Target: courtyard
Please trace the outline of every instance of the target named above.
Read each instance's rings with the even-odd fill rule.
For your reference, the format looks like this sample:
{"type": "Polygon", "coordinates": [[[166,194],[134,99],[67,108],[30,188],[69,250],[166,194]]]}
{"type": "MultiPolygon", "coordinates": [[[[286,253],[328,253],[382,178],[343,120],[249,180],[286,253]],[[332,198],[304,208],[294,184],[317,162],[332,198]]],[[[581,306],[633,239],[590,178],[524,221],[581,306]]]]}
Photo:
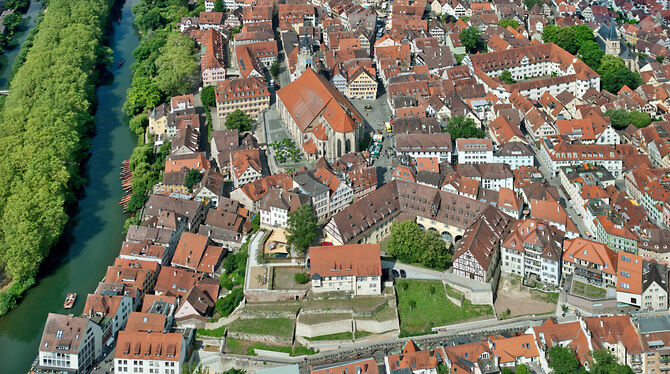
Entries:
{"type": "Polygon", "coordinates": [[[557,292],[551,293],[525,287],[522,284],[521,277],[515,275],[505,274],[501,274],[498,288],[497,297],[494,303],[494,306],[497,314],[506,318],[510,318],[525,315],[537,315],[555,313],[559,294],[557,292]],[[505,312],[509,309],[509,313],[505,312]]]}

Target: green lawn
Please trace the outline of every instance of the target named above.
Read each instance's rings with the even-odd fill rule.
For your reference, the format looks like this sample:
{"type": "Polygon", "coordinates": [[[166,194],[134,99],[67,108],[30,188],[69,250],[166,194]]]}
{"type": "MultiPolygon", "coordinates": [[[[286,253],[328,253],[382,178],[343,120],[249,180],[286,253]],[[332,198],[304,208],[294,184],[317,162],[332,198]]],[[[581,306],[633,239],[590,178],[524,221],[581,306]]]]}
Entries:
{"type": "Polygon", "coordinates": [[[606,290],[602,288],[598,287],[592,285],[577,281],[573,281],[572,292],[586,297],[592,299],[600,299],[606,297],[606,290]]]}
{"type": "Polygon", "coordinates": [[[343,333],[339,333],[324,335],[313,337],[305,337],[306,340],[313,341],[334,340],[352,340],[352,333],[350,332],[345,332],[343,333]]]}
{"type": "Polygon", "coordinates": [[[373,335],[373,333],[366,331],[357,331],[354,333],[355,339],[360,339],[368,336],[373,335]]]}
{"type": "Polygon", "coordinates": [[[259,318],[241,319],[241,318],[234,321],[229,327],[229,331],[244,333],[262,335],[267,335],[279,337],[292,337],[294,320],[283,318],[259,318]]]}
{"type": "Polygon", "coordinates": [[[318,353],[318,351],[305,347],[301,345],[297,345],[294,349],[290,346],[269,345],[257,342],[228,338],[226,341],[226,352],[234,354],[256,356],[254,349],[259,349],[285,353],[287,353],[293,356],[310,355],[318,353]]]}
{"type": "Polygon", "coordinates": [[[196,334],[201,336],[218,337],[223,337],[225,333],[226,326],[221,326],[221,327],[214,329],[210,330],[198,328],[196,331],[196,334]]]}
{"type": "Polygon", "coordinates": [[[533,298],[544,301],[548,303],[551,303],[556,304],[558,301],[559,293],[557,292],[545,292],[538,290],[533,289],[531,292],[533,298]]]}
{"type": "Polygon", "coordinates": [[[396,286],[400,324],[401,336],[411,336],[431,333],[431,328],[463,321],[487,315],[493,315],[492,307],[488,305],[473,305],[466,298],[461,308],[447,300],[442,282],[437,281],[404,280],[396,280],[396,286]],[[405,291],[403,284],[408,284],[405,291]],[[431,296],[431,288],[435,289],[431,296]]]}

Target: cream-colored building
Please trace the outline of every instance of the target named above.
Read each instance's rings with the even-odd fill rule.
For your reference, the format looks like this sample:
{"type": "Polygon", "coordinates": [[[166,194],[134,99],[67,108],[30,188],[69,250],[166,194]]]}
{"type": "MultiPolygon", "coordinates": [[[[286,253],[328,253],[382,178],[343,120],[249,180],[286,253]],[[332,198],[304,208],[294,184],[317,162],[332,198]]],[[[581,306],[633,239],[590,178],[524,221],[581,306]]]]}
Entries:
{"type": "Polygon", "coordinates": [[[312,283],[312,291],[316,293],[323,292],[346,292],[356,295],[376,295],[381,294],[381,271],[380,248],[379,244],[353,244],[349,245],[309,247],[310,266],[310,272],[312,283]]]}
{"type": "Polygon", "coordinates": [[[375,100],[377,91],[378,84],[374,76],[363,67],[359,67],[349,78],[349,81],[346,89],[345,96],[350,99],[375,100]]]}
{"type": "Polygon", "coordinates": [[[246,78],[241,78],[227,79],[216,84],[216,99],[217,113],[220,121],[224,121],[227,115],[238,109],[247,114],[253,119],[256,119],[261,112],[269,107],[271,93],[263,79],[256,77],[250,77],[246,78]]]}

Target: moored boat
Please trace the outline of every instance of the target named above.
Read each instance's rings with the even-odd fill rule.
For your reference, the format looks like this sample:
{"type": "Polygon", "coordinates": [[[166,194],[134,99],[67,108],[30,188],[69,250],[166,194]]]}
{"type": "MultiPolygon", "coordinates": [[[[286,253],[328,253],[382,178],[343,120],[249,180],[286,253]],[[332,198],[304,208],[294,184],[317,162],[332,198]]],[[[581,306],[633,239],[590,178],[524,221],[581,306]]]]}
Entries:
{"type": "Polygon", "coordinates": [[[72,308],[76,300],[77,294],[75,293],[69,293],[66,298],[64,303],[64,307],[65,309],[69,309],[72,308]]]}

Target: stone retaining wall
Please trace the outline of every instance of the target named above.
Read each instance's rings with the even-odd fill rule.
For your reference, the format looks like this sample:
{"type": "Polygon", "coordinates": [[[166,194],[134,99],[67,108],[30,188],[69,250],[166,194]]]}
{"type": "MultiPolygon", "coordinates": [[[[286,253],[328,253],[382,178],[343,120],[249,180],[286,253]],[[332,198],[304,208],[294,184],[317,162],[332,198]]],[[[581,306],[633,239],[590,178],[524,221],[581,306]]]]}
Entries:
{"type": "Polygon", "coordinates": [[[267,335],[263,335],[244,333],[231,331],[229,330],[227,335],[230,338],[260,342],[269,344],[274,345],[292,345],[292,337],[279,337],[267,335]]]}
{"type": "Polygon", "coordinates": [[[395,330],[399,330],[399,323],[398,319],[392,319],[384,321],[368,320],[356,319],[354,322],[355,329],[358,331],[364,331],[376,334],[395,330]]]}
{"type": "Polygon", "coordinates": [[[299,319],[296,325],[295,333],[296,337],[306,337],[310,338],[320,336],[340,333],[349,332],[353,332],[353,323],[351,318],[310,325],[303,323],[301,323],[299,319]]]}

